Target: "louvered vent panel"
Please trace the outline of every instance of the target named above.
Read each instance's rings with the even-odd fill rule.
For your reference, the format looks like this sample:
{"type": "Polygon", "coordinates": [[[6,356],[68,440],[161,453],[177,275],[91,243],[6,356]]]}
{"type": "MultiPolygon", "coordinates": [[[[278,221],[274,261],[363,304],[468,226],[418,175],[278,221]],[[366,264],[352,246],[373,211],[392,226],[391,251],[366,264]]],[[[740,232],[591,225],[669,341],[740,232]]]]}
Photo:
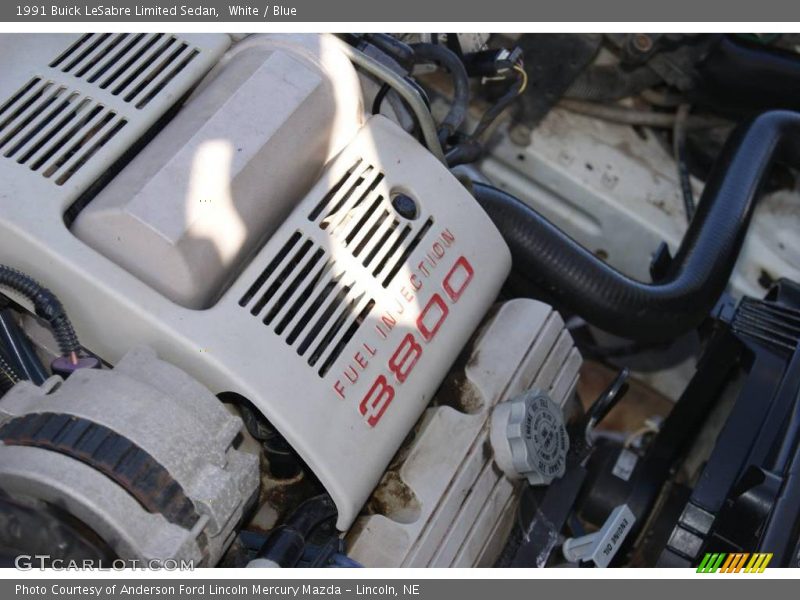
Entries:
{"type": "Polygon", "coordinates": [[[276,254],[240,300],[239,304],[276,333],[314,368],[320,377],[324,377],[371,311],[375,303],[365,291],[359,289],[354,279],[341,271],[329,253],[298,231],[293,234],[276,254]]]}
{"type": "Polygon", "coordinates": [[[731,324],[733,331],[763,343],[787,352],[794,353],[800,345],[800,310],[772,301],[745,297],[738,307],[731,324]]]}
{"type": "Polygon", "coordinates": [[[380,186],[385,176],[376,167],[359,159],[313,209],[307,218],[326,232],[340,245],[347,249],[386,288],[414,250],[423,240],[433,224],[433,218],[422,215],[412,221],[399,216],[392,206],[390,199],[380,186]]]}
{"type": "Polygon", "coordinates": [[[95,85],[105,90],[140,109],[144,107],[165,89],[167,85],[197,57],[199,50],[175,36],[161,33],[145,33],[125,34],[93,33],[84,35],[53,60],[49,66],[95,85]]]}
{"type": "Polygon", "coordinates": [[[59,185],[63,185],[127,124],[127,120],[116,112],[64,86],[37,77],[32,79],[7,101],[0,109],[0,152],[5,159],[13,160],[59,185]]]}

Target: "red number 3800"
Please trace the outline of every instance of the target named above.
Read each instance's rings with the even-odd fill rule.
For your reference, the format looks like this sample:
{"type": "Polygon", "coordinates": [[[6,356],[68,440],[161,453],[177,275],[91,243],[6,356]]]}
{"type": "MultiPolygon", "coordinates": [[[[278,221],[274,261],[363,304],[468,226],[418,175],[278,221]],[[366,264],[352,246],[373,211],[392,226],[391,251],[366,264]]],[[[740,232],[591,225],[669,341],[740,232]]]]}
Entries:
{"type": "Polygon", "coordinates": [[[365,416],[367,424],[372,427],[376,426],[395,397],[395,388],[405,382],[422,356],[424,346],[433,340],[448,317],[450,309],[444,297],[453,305],[459,300],[473,278],[474,271],[468,260],[462,255],[455,263],[443,280],[442,285],[444,296],[438,292],[434,293],[416,319],[416,332],[410,332],[405,335],[389,359],[387,365],[388,374],[379,374],[360,403],[359,408],[361,414],[365,416]]]}

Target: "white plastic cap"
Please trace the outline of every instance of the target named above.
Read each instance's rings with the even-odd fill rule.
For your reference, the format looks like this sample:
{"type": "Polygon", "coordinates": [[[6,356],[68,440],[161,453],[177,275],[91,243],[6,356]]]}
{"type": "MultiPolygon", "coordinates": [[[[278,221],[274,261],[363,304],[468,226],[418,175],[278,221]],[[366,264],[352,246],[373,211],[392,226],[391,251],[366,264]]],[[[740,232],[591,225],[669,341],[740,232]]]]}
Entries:
{"type": "Polygon", "coordinates": [[[490,440],[494,453],[495,461],[509,479],[527,478],[531,485],[547,485],[555,478],[563,476],[566,466],[566,457],[569,446],[569,441],[560,407],[543,391],[534,389],[496,406],[492,414],[490,440]]]}

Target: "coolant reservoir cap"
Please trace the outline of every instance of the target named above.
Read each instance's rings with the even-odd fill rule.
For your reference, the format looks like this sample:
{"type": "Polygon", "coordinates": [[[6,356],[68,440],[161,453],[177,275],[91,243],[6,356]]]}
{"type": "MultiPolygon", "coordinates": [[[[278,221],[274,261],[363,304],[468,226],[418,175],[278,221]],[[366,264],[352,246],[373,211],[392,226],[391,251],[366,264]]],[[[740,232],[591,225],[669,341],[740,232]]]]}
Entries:
{"type": "Polygon", "coordinates": [[[531,485],[545,485],[564,474],[569,440],[560,407],[542,390],[532,389],[508,401],[497,405],[494,409],[491,421],[490,440],[497,464],[510,479],[527,478],[531,485]]]}

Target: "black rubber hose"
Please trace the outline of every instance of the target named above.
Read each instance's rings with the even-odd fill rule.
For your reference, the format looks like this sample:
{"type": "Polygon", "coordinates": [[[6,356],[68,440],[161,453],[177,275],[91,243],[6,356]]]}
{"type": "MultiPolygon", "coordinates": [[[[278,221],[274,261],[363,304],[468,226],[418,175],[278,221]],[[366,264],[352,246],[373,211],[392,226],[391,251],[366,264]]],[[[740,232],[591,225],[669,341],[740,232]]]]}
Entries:
{"type": "Polygon", "coordinates": [[[396,37],[385,33],[377,32],[375,33],[364,33],[364,39],[396,61],[405,68],[409,69],[413,66],[414,58],[414,50],[410,45],[402,41],[396,37]]]}
{"type": "Polygon", "coordinates": [[[325,521],[333,518],[337,516],[337,511],[335,505],[330,497],[326,494],[322,494],[308,499],[301,504],[287,520],[286,525],[300,532],[305,536],[310,535],[314,530],[318,526],[325,521]]]}
{"type": "Polygon", "coordinates": [[[8,287],[20,293],[32,302],[37,315],[48,322],[62,355],[76,358],[79,354],[81,347],[74,329],[59,299],[48,289],[44,287],[32,278],[18,270],[5,265],[0,265],[0,284],[8,287]]]}
{"type": "Polygon", "coordinates": [[[444,46],[427,43],[420,43],[412,45],[418,61],[428,61],[438,63],[449,71],[453,81],[454,92],[451,108],[441,124],[440,140],[442,143],[457,131],[467,116],[469,105],[469,79],[465,66],[459,57],[452,51],[444,46]]]}
{"type": "Polygon", "coordinates": [[[694,93],[698,94],[700,100],[719,108],[747,112],[779,109],[800,110],[800,57],[797,53],[775,48],[750,45],[723,35],[718,43],[698,66],[694,93]]]}
{"type": "Polygon", "coordinates": [[[258,558],[265,559],[283,568],[294,567],[303,556],[307,539],[319,525],[335,517],[337,513],[334,503],[326,493],[308,499],[301,504],[292,514],[285,523],[272,530],[257,554],[258,558]]]}
{"type": "Polygon", "coordinates": [[[655,283],[643,283],[624,275],[599,259],[525,204],[508,194],[485,184],[475,183],[473,189],[476,198],[502,233],[511,250],[516,272],[535,290],[548,294],[556,304],[577,314],[593,325],[619,336],[642,342],[667,341],[697,327],[713,308],[726,286],[738,255],[764,181],[773,162],[779,160],[800,167],[800,113],[774,110],[762,115],[736,130],[728,141],[709,178],[694,218],[664,278],[655,283]]]}

